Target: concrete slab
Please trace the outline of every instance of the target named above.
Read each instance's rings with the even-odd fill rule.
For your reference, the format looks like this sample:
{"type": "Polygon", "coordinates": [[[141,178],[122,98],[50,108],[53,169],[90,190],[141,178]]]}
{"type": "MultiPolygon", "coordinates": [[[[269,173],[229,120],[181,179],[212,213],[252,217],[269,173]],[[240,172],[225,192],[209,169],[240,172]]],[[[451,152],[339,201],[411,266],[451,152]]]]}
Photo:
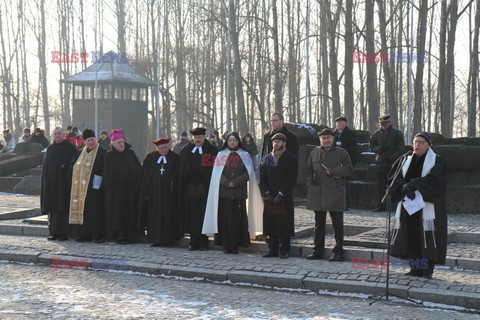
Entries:
{"type": "Polygon", "coordinates": [[[40,209],[38,208],[20,208],[4,207],[0,207],[0,220],[5,220],[20,219],[24,218],[35,217],[40,215],[40,209]]]}

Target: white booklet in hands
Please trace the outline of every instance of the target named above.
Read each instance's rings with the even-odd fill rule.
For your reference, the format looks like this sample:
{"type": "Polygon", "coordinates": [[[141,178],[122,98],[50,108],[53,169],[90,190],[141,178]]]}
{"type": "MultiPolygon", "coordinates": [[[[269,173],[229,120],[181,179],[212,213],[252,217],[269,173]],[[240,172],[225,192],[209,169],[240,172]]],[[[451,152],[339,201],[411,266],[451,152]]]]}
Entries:
{"type": "Polygon", "coordinates": [[[93,184],[93,189],[97,189],[96,190],[100,189],[102,180],[102,176],[94,175],[93,184]]]}
{"type": "Polygon", "coordinates": [[[415,198],[412,200],[405,196],[404,197],[402,204],[404,208],[405,208],[409,215],[413,215],[416,212],[422,209],[426,206],[425,202],[424,202],[422,194],[417,190],[415,192],[415,198]]]}

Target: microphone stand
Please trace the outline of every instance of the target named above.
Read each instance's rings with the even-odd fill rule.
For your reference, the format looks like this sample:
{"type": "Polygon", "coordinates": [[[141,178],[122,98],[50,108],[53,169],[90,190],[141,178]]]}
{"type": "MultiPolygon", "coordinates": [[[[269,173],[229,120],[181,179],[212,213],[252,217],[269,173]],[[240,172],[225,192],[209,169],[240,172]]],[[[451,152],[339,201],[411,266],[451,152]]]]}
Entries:
{"type": "Polygon", "coordinates": [[[396,170],[393,176],[393,178],[389,186],[387,186],[386,193],[382,199],[382,203],[386,203],[388,224],[387,231],[387,267],[385,285],[385,292],[380,294],[374,295],[370,295],[367,299],[374,299],[373,301],[369,302],[369,306],[383,298],[387,301],[389,301],[389,297],[392,296],[397,298],[402,299],[421,305],[423,302],[418,302],[414,300],[396,295],[390,294],[389,289],[390,267],[390,257],[391,235],[391,194],[393,189],[393,185],[401,171],[404,164],[406,160],[408,155],[412,154],[409,152],[403,156],[401,163],[396,170]]]}

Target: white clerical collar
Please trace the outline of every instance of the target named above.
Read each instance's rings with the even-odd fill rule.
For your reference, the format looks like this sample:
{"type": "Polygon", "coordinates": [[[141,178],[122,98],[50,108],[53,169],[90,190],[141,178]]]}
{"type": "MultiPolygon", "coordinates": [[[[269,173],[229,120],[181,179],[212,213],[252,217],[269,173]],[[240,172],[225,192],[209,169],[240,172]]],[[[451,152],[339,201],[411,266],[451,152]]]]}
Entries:
{"type": "Polygon", "coordinates": [[[198,149],[200,155],[204,154],[203,153],[202,146],[196,147],[198,146],[195,146],[192,151],[191,153],[195,153],[197,150],[198,149]]]}
{"type": "Polygon", "coordinates": [[[161,164],[163,160],[164,165],[165,163],[166,165],[167,161],[165,156],[160,156],[158,160],[157,161],[158,164],[161,164]]]}

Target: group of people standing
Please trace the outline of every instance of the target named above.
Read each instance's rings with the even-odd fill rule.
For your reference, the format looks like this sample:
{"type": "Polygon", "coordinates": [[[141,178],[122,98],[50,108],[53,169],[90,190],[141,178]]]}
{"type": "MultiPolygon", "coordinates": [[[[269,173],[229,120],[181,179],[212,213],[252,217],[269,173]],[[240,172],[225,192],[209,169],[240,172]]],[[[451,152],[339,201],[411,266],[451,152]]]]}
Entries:
{"type": "MultiPolygon", "coordinates": [[[[299,145],[297,137],[285,126],[282,114],[274,112],[271,117],[271,129],[264,135],[258,174],[252,150],[253,137],[231,132],[224,135],[221,146],[209,142],[205,128],[198,127],[190,130],[191,141],[185,131],[173,152],[169,147],[170,138],[159,138],[153,142],[156,150],[146,155],[142,165],[120,130],[113,130],[109,136],[111,148],[108,152],[100,148],[94,132],[88,129],[83,132],[85,147],[80,150],[64,139],[63,128],[54,129],[54,142],[47,150],[42,175],[42,212],[49,214],[50,240],[67,240],[69,233],[79,241],[115,241],[119,243],[128,243],[144,240],[145,234],[152,246],[167,246],[189,233],[189,250],[208,250],[208,235],[214,235],[215,243],[222,246],[225,254],[237,254],[240,247],[246,247],[257,234],[264,234],[269,250],[263,257],[289,258],[290,238],[295,234],[293,191],[297,181],[299,145]]],[[[428,270],[419,273],[413,269],[412,275],[431,276],[434,264],[444,263],[446,250],[446,219],[444,207],[445,183],[445,163],[441,157],[434,154],[430,147],[431,139],[427,132],[415,136],[413,153],[404,155],[398,132],[391,128],[389,116],[378,118],[382,128],[373,134],[370,140],[370,149],[377,154],[378,179],[389,179],[389,191],[396,207],[395,239],[392,244],[392,256],[429,258],[428,270]],[[406,215],[402,202],[405,196],[412,200],[418,190],[430,205],[412,215],[406,215]]],[[[347,178],[352,175],[356,159],[356,139],[354,131],[349,129],[346,117],[338,117],[335,130],[327,128],[318,132],[319,146],[313,148],[308,157],[306,169],[307,208],[315,211],[314,248],[308,259],[322,259],[325,245],[325,231],[326,215],[328,211],[333,225],[336,243],[330,261],[344,261],[343,213],[347,210],[347,178]]],[[[385,193],[380,184],[379,197],[385,193]]]]}

